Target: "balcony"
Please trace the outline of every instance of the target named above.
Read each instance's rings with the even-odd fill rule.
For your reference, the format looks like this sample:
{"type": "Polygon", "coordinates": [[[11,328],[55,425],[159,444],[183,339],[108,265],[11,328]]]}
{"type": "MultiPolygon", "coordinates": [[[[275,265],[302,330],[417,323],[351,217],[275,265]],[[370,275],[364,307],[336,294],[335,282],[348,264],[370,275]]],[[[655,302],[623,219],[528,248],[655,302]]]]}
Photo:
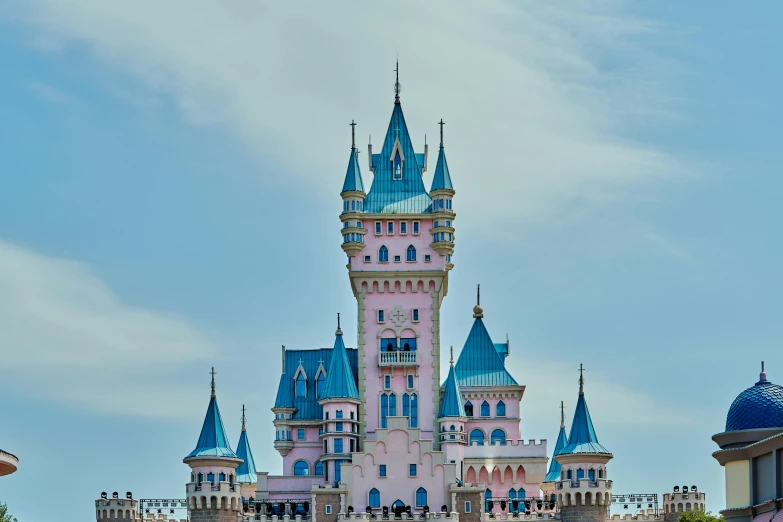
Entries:
{"type": "Polygon", "coordinates": [[[380,352],[379,366],[384,367],[418,366],[417,357],[417,351],[386,351],[384,352],[380,352]]]}

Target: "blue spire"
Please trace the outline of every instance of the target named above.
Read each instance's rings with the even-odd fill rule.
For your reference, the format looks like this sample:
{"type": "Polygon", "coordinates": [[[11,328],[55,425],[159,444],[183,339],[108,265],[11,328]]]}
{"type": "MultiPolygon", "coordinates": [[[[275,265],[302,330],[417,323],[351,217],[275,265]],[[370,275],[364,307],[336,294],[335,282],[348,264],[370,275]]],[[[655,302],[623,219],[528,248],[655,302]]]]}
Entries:
{"type": "Polygon", "coordinates": [[[215,393],[214,368],[212,370],[211,396],[204,422],[202,428],[196,447],[186,458],[197,457],[218,457],[239,458],[230,447],[218,406],[215,393]]]}
{"type": "Polygon", "coordinates": [[[338,315],[338,326],[331,360],[323,390],[319,399],[337,399],[342,398],[355,399],[359,400],[359,394],[353,376],[352,370],[343,340],[342,333],[339,322],[339,313],[338,315]]]}
{"type": "Polygon", "coordinates": [[[560,454],[581,454],[588,453],[611,454],[608,450],[599,443],[593,425],[584,395],[584,381],[582,373],[583,369],[580,364],[580,388],[578,400],[567,445],[560,454]]]}
{"type": "Polygon", "coordinates": [[[455,376],[453,356],[453,347],[452,349],[449,373],[444,384],[444,390],[439,409],[438,418],[453,417],[466,417],[463,404],[461,398],[459,387],[455,376]]]}
{"type": "Polygon", "coordinates": [[[236,455],[244,461],[237,469],[236,474],[238,483],[243,484],[252,484],[257,482],[257,475],[254,460],[248,439],[246,429],[245,408],[243,404],[242,423],[242,428],[237,450],[236,455]]]}
{"type": "Polygon", "coordinates": [[[356,124],[352,121],[352,144],[351,153],[343,187],[341,192],[354,191],[359,191],[364,192],[364,186],[360,170],[358,159],[358,152],[355,145],[355,138],[354,129],[356,124]]]}
{"type": "Polygon", "coordinates": [[[568,439],[566,435],[564,419],[564,413],[563,404],[561,401],[561,424],[553,455],[548,472],[543,482],[555,482],[560,480],[562,466],[554,457],[561,453],[568,443],[568,439]]]}
{"type": "Polygon", "coordinates": [[[441,119],[440,123],[441,129],[441,139],[439,153],[435,171],[430,191],[442,189],[454,190],[451,179],[446,159],[443,141],[443,127],[444,123],[441,119]]]}

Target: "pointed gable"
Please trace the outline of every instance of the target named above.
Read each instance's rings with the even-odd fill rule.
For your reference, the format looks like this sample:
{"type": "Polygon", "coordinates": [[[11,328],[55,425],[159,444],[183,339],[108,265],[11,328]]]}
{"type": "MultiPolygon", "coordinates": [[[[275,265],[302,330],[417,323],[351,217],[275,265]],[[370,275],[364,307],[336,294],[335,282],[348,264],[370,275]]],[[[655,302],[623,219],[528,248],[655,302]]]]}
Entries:
{"type": "Polygon", "coordinates": [[[599,443],[597,438],[583,392],[580,392],[568,440],[568,444],[563,448],[562,454],[575,454],[592,453],[611,454],[608,450],[599,443]]]}
{"type": "Polygon", "coordinates": [[[186,458],[197,457],[218,457],[239,458],[230,447],[216,399],[214,393],[210,399],[206,415],[196,447],[186,458]]]}
{"type": "Polygon", "coordinates": [[[331,360],[323,390],[319,399],[339,399],[337,398],[359,399],[359,395],[354,378],[351,366],[343,340],[342,332],[338,329],[335,341],[331,360]]]}
{"type": "Polygon", "coordinates": [[[243,462],[237,469],[236,474],[237,482],[241,484],[252,484],[257,483],[257,474],[253,456],[249,443],[246,430],[243,426],[237,449],[237,456],[243,460],[243,462]]]}
{"type": "Polygon", "coordinates": [[[342,191],[342,192],[355,191],[365,192],[364,186],[358,159],[358,153],[356,149],[352,147],[351,153],[342,191]]]}
{"type": "Polygon", "coordinates": [[[431,186],[431,191],[443,189],[454,190],[449,171],[443,145],[441,144],[437,161],[436,167],[431,186]]]}
{"type": "Polygon", "coordinates": [[[485,327],[481,317],[476,317],[456,364],[456,376],[459,386],[518,386],[518,384],[505,368],[503,359],[496,349],[485,327]]]}
{"type": "Polygon", "coordinates": [[[450,366],[449,373],[444,384],[444,389],[439,409],[438,418],[455,417],[466,417],[462,402],[459,388],[455,374],[453,362],[450,366]]]}
{"type": "Polygon", "coordinates": [[[364,206],[364,211],[368,213],[420,213],[429,212],[431,207],[431,199],[426,190],[422,178],[423,164],[419,164],[422,156],[415,154],[400,103],[396,103],[394,107],[391,119],[380,154],[373,154],[372,160],[374,178],[364,206]],[[400,173],[395,177],[395,160],[400,160],[400,173]]]}

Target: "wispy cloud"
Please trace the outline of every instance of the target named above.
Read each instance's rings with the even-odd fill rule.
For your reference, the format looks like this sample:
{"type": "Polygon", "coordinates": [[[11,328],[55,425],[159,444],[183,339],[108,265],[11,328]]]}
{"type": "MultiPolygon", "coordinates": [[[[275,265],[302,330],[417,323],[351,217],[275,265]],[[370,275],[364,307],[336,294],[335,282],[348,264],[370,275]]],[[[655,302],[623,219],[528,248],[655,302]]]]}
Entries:
{"type": "Polygon", "coordinates": [[[125,304],[86,266],[69,260],[48,257],[0,240],[0,346],[4,371],[4,384],[18,393],[104,412],[130,415],[178,417],[180,411],[197,411],[203,407],[207,367],[215,358],[214,346],[209,338],[185,320],[173,315],[125,304]],[[180,378],[196,364],[206,376],[198,382],[180,378]],[[172,413],[172,403],[178,406],[172,413]]]}
{"type": "Polygon", "coordinates": [[[133,77],[152,91],[170,96],[192,124],[221,126],[245,142],[249,152],[277,162],[291,174],[283,183],[305,180],[316,189],[334,190],[345,168],[340,150],[349,147],[348,121],[358,119],[360,134],[383,134],[390,113],[393,59],[400,53],[404,105],[414,139],[423,145],[425,132],[435,137],[439,117],[447,120],[446,143],[467,227],[478,213],[506,231],[510,219],[539,219],[611,202],[641,181],[668,179],[687,170],[681,160],[653,147],[621,138],[625,130],[641,121],[667,117],[669,97],[657,79],[670,76],[667,62],[642,44],[662,28],[624,13],[620,2],[569,2],[566,8],[540,2],[447,2],[343,5],[339,10],[331,4],[243,3],[230,6],[199,1],[110,3],[76,0],[64,4],[55,0],[30,0],[8,15],[23,19],[43,41],[77,45],[106,67],[133,77]]]}

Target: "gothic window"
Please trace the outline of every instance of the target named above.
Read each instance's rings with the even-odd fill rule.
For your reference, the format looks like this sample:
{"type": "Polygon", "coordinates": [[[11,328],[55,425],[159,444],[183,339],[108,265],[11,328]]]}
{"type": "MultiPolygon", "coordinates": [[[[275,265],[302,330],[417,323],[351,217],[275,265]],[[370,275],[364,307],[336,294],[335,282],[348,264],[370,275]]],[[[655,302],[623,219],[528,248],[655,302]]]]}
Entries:
{"type": "Polygon", "coordinates": [[[487,512],[491,512],[494,504],[492,501],[492,492],[490,489],[486,489],[485,492],[485,511],[487,512]]]}
{"type": "Polygon", "coordinates": [[[393,170],[393,180],[402,180],[402,162],[399,154],[396,154],[394,159],[393,170]]]}
{"type": "Polygon", "coordinates": [[[387,428],[388,406],[388,396],[384,393],[381,397],[381,428],[387,428]]]}
{"type": "Polygon", "coordinates": [[[451,432],[455,431],[455,426],[453,425],[451,425],[449,429],[449,431],[453,431],[451,432]]]}
{"type": "Polygon", "coordinates": [[[421,486],[416,492],[416,507],[422,507],[427,505],[427,491],[421,486]]]}
{"type": "Polygon", "coordinates": [[[220,473],[219,476],[219,482],[224,482],[226,481],[226,477],[225,473],[220,473]]]}
{"type": "Polygon", "coordinates": [[[505,417],[506,413],[505,403],[502,400],[497,403],[496,408],[496,416],[501,417],[505,417]]]}
{"type": "Polygon", "coordinates": [[[517,492],[517,499],[520,500],[524,500],[526,497],[526,492],[523,488],[519,488],[517,492]]]}
{"type": "Polygon", "coordinates": [[[410,423],[410,427],[414,428],[418,427],[418,402],[417,393],[413,393],[411,396],[411,404],[410,423]]]}
{"type": "Polygon", "coordinates": [[[494,445],[497,441],[501,445],[506,445],[506,439],[504,431],[501,429],[495,429],[491,434],[491,444],[494,445]]]}
{"type": "Polygon", "coordinates": [[[599,479],[603,479],[604,477],[604,471],[603,469],[599,469],[599,479]]]}
{"type": "Polygon", "coordinates": [[[410,401],[410,398],[408,394],[404,394],[403,396],[402,394],[402,412],[403,416],[409,416],[410,414],[410,409],[409,405],[410,401]]]}
{"type": "Polygon", "coordinates": [[[484,432],[479,429],[473,429],[470,433],[469,439],[472,446],[474,442],[480,445],[484,445],[485,437],[484,432]]]}
{"type": "Polygon", "coordinates": [[[320,399],[321,392],[323,391],[323,387],[325,383],[325,374],[324,372],[320,372],[316,380],[316,397],[320,399]]]}
{"type": "Polygon", "coordinates": [[[567,472],[567,479],[572,480],[573,478],[573,474],[571,469],[568,469],[567,472]]]}
{"type": "Polygon", "coordinates": [[[369,491],[369,501],[368,503],[370,507],[376,508],[380,508],[380,494],[378,489],[374,488],[369,491]]]}
{"type": "Polygon", "coordinates": [[[593,469],[589,469],[588,474],[589,481],[594,482],[595,482],[595,470],[593,469]]]}
{"type": "Polygon", "coordinates": [[[392,394],[389,394],[389,415],[392,416],[396,416],[397,414],[396,403],[396,396],[394,393],[390,393],[392,394]]]}
{"type": "Polygon", "coordinates": [[[472,402],[468,401],[464,404],[464,408],[466,415],[466,416],[471,417],[473,416],[473,407],[472,402]]]}
{"type": "Polygon", "coordinates": [[[416,261],[416,251],[415,246],[411,245],[407,248],[407,252],[406,259],[407,261],[412,262],[416,261]]]}
{"type": "Polygon", "coordinates": [[[388,262],[388,251],[387,247],[384,246],[386,245],[382,245],[379,250],[379,254],[378,259],[379,262],[388,262]]]}
{"type": "Polygon", "coordinates": [[[481,410],[480,412],[482,417],[489,417],[490,415],[490,407],[488,402],[487,401],[483,401],[481,405],[481,410]]]}
{"type": "Polygon", "coordinates": [[[207,477],[207,481],[214,485],[214,474],[212,473],[208,473],[207,477]]]}
{"type": "Polygon", "coordinates": [[[579,468],[578,470],[577,468],[577,480],[584,478],[584,470],[583,468],[579,468]]]}
{"type": "Polygon", "coordinates": [[[314,467],[314,475],[319,476],[323,476],[324,474],[324,463],[321,461],[317,461],[314,467]]]}
{"type": "Polygon", "coordinates": [[[296,397],[306,397],[306,380],[303,373],[301,371],[296,378],[296,397]]]}
{"type": "Polygon", "coordinates": [[[300,460],[295,463],[293,470],[295,476],[300,476],[309,475],[309,466],[307,462],[300,460]]]}
{"type": "Polygon", "coordinates": [[[203,473],[199,473],[198,476],[198,482],[199,484],[204,481],[204,477],[203,473]]]}

